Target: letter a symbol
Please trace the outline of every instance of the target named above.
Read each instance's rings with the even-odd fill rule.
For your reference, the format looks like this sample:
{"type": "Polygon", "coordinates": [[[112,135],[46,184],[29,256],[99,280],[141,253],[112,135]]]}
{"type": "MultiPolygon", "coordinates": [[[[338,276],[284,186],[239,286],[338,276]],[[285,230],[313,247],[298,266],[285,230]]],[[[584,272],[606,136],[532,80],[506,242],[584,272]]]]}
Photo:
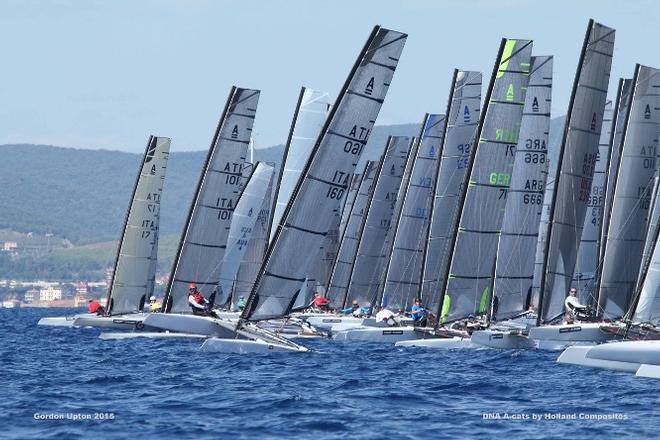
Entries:
{"type": "Polygon", "coordinates": [[[513,101],[514,97],[514,91],[512,83],[511,85],[510,83],[506,94],[506,100],[509,101],[513,101]]]}
{"type": "Polygon", "coordinates": [[[651,118],[651,114],[650,107],[647,103],[646,108],[644,114],[644,119],[649,119],[651,118]]]}
{"type": "Polygon", "coordinates": [[[595,112],[593,115],[591,124],[590,129],[593,131],[597,130],[596,129],[596,122],[597,120],[595,112]]]}
{"type": "Polygon", "coordinates": [[[374,87],[374,77],[371,77],[365,89],[365,94],[370,95],[373,93],[374,87]]]}
{"type": "Polygon", "coordinates": [[[534,112],[538,112],[539,110],[539,106],[537,97],[534,97],[532,105],[532,111],[534,112]]]}
{"type": "Polygon", "coordinates": [[[238,128],[236,124],[232,130],[231,134],[231,138],[233,139],[236,139],[238,136],[238,128]]]}

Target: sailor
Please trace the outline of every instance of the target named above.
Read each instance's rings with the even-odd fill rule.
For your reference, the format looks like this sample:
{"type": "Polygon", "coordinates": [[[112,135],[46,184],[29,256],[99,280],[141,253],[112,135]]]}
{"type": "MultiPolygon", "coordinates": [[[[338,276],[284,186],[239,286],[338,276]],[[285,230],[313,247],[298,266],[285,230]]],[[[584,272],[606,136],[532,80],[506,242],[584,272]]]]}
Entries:
{"type": "Polygon", "coordinates": [[[327,311],[329,308],[329,300],[318,292],[314,294],[314,298],[311,305],[313,308],[318,309],[323,311],[327,311]]]}
{"type": "Polygon", "coordinates": [[[105,310],[104,308],[97,299],[91,299],[93,300],[89,300],[88,307],[88,312],[91,313],[101,316],[105,314],[105,310]]]}
{"type": "Polygon", "coordinates": [[[565,308],[566,312],[565,319],[568,324],[573,323],[576,319],[576,313],[580,311],[584,312],[587,308],[587,306],[581,304],[577,298],[577,289],[573,287],[569,291],[569,296],[565,300],[565,308]]]}
{"type": "Polygon", "coordinates": [[[236,304],[236,306],[239,311],[243,311],[246,305],[246,300],[244,296],[240,296],[236,304]]]}
{"type": "Polygon", "coordinates": [[[386,322],[388,326],[393,326],[397,325],[395,318],[396,315],[386,307],[382,307],[378,312],[375,317],[375,318],[377,322],[381,322],[385,321],[386,322]]]}
{"type": "Polygon", "coordinates": [[[341,310],[339,313],[344,314],[353,314],[354,312],[359,311],[360,307],[358,301],[354,299],[352,302],[351,306],[348,307],[341,310]]]}
{"type": "Polygon", "coordinates": [[[188,300],[193,312],[193,314],[198,315],[208,316],[210,311],[210,303],[204,297],[201,292],[197,291],[197,285],[194,283],[189,283],[189,293],[188,300]]]}
{"type": "Polygon", "coordinates": [[[149,302],[149,310],[152,314],[153,313],[161,311],[162,305],[159,301],[158,303],[156,296],[151,295],[149,302]]]}
{"type": "Polygon", "coordinates": [[[411,308],[411,316],[414,321],[414,325],[424,327],[427,323],[427,317],[428,311],[421,304],[421,298],[415,298],[413,306],[411,308]]]}

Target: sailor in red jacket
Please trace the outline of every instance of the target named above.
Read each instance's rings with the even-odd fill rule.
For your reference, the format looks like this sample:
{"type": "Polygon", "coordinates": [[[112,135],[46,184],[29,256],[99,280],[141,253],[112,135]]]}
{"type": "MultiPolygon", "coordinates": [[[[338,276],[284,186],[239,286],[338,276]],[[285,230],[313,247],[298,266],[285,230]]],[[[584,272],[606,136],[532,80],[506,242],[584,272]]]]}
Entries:
{"type": "Polygon", "coordinates": [[[103,315],[105,314],[105,310],[103,306],[101,305],[97,299],[92,299],[94,300],[89,300],[88,307],[88,312],[90,313],[94,313],[98,315],[103,315]]]}
{"type": "Polygon", "coordinates": [[[208,316],[210,311],[210,303],[204,297],[201,292],[197,291],[197,285],[194,283],[189,283],[189,292],[188,301],[192,309],[193,314],[197,315],[201,315],[208,316]]]}

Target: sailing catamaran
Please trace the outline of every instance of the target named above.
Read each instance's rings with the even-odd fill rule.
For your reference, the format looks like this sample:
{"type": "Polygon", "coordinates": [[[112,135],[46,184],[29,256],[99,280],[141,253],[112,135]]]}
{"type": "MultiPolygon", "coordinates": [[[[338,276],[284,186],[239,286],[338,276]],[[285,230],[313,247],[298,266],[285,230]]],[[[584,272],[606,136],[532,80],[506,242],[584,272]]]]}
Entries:
{"type": "Polygon", "coordinates": [[[220,323],[231,332],[224,338],[210,338],[203,344],[203,350],[239,352],[264,350],[307,351],[304,347],[258,328],[256,322],[285,317],[289,314],[312,263],[311,255],[316,255],[325,235],[331,227],[333,216],[348,185],[384,100],[408,35],[376,26],[370,36],[329,115],[280,221],[249,299],[237,326],[220,323]]]}
{"type": "MultiPolygon", "coordinates": [[[[552,348],[553,341],[571,338],[566,326],[546,325],[553,323],[563,314],[565,298],[572,282],[577,255],[590,195],[604,113],[614,42],[615,30],[590,20],[583,45],[575,79],[564,131],[559,159],[559,169],[553,194],[547,240],[544,255],[544,267],[541,274],[541,288],[537,323],[539,327],[530,329],[530,337],[539,341],[539,348],[552,348]]],[[[578,326],[573,335],[583,329],[578,326]]]]}
{"type": "Polygon", "coordinates": [[[536,322],[536,315],[533,310],[532,285],[535,262],[534,258],[538,237],[548,163],[548,151],[552,82],[552,56],[532,57],[531,68],[510,186],[507,192],[503,223],[498,245],[493,292],[488,310],[489,329],[474,331],[471,336],[471,343],[494,348],[530,348],[534,346],[534,342],[526,337],[528,328],[536,322]]]}
{"type": "Polygon", "coordinates": [[[106,311],[109,316],[100,316],[85,314],[72,317],[42,318],[37,325],[75,326],[80,327],[85,326],[119,328],[133,328],[144,319],[144,303],[153,295],[157,256],[161,193],[165,177],[171,139],[163,137],[150,136],[138,175],[133,190],[125,220],[122,236],[118,248],[106,305],[106,311]]]}

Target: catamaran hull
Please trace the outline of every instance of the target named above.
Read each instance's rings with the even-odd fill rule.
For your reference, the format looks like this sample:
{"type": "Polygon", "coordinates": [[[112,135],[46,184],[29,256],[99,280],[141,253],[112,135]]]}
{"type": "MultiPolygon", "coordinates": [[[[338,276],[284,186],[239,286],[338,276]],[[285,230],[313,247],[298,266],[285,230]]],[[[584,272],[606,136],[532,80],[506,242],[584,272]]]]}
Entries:
{"type": "Polygon", "coordinates": [[[506,331],[501,331],[488,329],[473,332],[471,336],[471,341],[473,345],[499,349],[528,349],[535,348],[536,344],[533,340],[522,334],[516,332],[506,331]]]}
{"type": "Polygon", "coordinates": [[[399,341],[394,345],[397,347],[420,347],[438,349],[453,349],[476,348],[476,345],[472,343],[470,338],[460,337],[453,337],[449,338],[441,338],[423,339],[399,341]]]}
{"type": "Polygon", "coordinates": [[[98,315],[92,314],[79,314],[79,315],[59,317],[45,317],[40,319],[37,324],[39,326],[44,326],[67,327],[74,327],[74,323],[77,318],[84,317],[92,317],[98,315]]]}
{"type": "Polygon", "coordinates": [[[337,340],[348,341],[346,340],[380,343],[395,343],[401,341],[416,339],[420,339],[429,336],[425,333],[417,330],[413,327],[393,327],[381,328],[375,327],[373,328],[362,328],[340,331],[333,335],[333,338],[337,340]]]}
{"type": "Polygon", "coordinates": [[[80,317],[75,320],[73,325],[76,327],[85,327],[104,328],[130,330],[138,329],[139,330],[145,329],[144,321],[148,314],[129,314],[131,315],[111,316],[107,317],[103,316],[98,316],[80,317]]]}
{"type": "Polygon", "coordinates": [[[307,352],[310,350],[305,347],[301,346],[281,345],[277,343],[272,343],[266,342],[260,339],[252,340],[235,339],[213,338],[209,338],[202,345],[201,350],[207,352],[232,353],[238,354],[261,353],[286,352],[307,352]]]}
{"type": "Polygon", "coordinates": [[[314,316],[308,316],[304,318],[308,323],[319,330],[326,331],[333,333],[356,328],[363,326],[364,319],[362,318],[329,315],[321,316],[316,315],[314,316]]]}
{"type": "Polygon", "coordinates": [[[181,333],[159,332],[148,332],[104,332],[99,335],[99,338],[103,340],[117,340],[141,338],[150,339],[201,339],[206,338],[206,336],[181,333]]]}
{"type": "Polygon", "coordinates": [[[597,344],[616,339],[621,337],[615,334],[606,333],[600,329],[601,323],[582,323],[580,324],[568,324],[549,326],[534,327],[530,329],[529,338],[535,340],[538,348],[543,350],[556,351],[562,350],[569,346],[576,345],[584,345],[597,344]]]}
{"type": "Polygon", "coordinates": [[[169,313],[156,313],[148,316],[144,321],[144,325],[153,328],[163,331],[175,332],[217,337],[232,338],[235,334],[232,327],[236,322],[228,321],[224,321],[210,317],[169,313]]]}
{"type": "Polygon", "coordinates": [[[604,344],[592,347],[584,346],[569,347],[560,355],[557,361],[559,363],[629,372],[634,373],[638,376],[660,378],[660,341],[624,341],[604,344]]]}

